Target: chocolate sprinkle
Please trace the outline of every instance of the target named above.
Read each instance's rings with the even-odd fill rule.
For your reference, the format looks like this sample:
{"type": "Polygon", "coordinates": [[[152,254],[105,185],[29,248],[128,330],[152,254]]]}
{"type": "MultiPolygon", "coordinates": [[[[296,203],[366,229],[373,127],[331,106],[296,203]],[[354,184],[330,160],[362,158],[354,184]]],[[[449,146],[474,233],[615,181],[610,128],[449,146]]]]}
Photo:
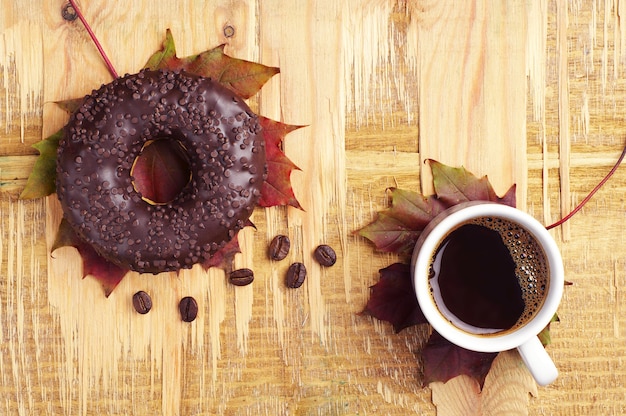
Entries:
{"type": "Polygon", "coordinates": [[[102,256],[115,264],[140,272],[158,273],[192,267],[195,263],[203,263],[228,243],[245,224],[259,199],[266,170],[264,145],[257,117],[243,101],[233,93],[210,79],[182,72],[146,71],[119,78],[87,96],[77,111],[71,115],[58,149],[56,190],[66,219],[81,239],[89,244],[102,256]],[[133,185],[131,171],[134,162],[145,143],[156,139],[177,140],[186,150],[190,161],[191,181],[170,203],[159,205],[144,201],[133,185]]]}

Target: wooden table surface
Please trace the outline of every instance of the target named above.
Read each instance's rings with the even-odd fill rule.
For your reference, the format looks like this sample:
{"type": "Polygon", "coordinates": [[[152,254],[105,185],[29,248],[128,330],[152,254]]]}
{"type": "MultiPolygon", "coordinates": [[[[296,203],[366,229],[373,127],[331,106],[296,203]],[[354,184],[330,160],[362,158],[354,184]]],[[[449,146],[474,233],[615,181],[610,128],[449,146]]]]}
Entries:
{"type": "Polygon", "coordinates": [[[429,335],[427,327],[413,327],[395,335],[390,325],[359,314],[381,269],[397,259],[374,251],[370,244],[353,233],[388,205],[387,186],[433,192],[425,159],[432,158],[489,177],[499,194],[517,182],[518,206],[546,224],[556,221],[574,207],[612,167],[626,141],[626,3],[606,0],[583,1],[325,0],[194,0],[129,1],[81,0],[81,7],[120,73],[135,73],[162,42],[167,28],[172,29],[180,57],[226,43],[226,53],[282,69],[250,103],[260,114],[291,124],[308,125],[286,137],[285,152],[302,169],[292,174],[295,192],[306,211],[282,207],[256,210],[252,219],[258,230],[246,229],[237,265],[254,268],[256,279],[248,288],[229,285],[219,269],[153,276],[129,275],[107,300],[93,278],[80,279],[80,261],[73,248],[48,253],[61,214],[56,197],[26,202],[17,199],[37,155],[31,145],[60,128],[68,118],[52,102],[81,96],[112,79],[80,22],[67,22],[60,17],[64,0],[30,1],[0,0],[0,415],[184,415],[207,414],[260,415],[443,415],[478,414],[620,415],[626,413],[626,307],[621,306],[626,283],[625,234],[626,169],[621,169],[576,217],[552,232],[562,250],[568,282],[549,352],[561,371],[559,379],[548,387],[536,388],[514,351],[499,356],[480,396],[465,377],[423,388],[419,353],[429,335]],[[289,259],[279,263],[266,260],[266,244],[278,233],[289,234],[294,244],[289,259]],[[287,265],[302,260],[311,272],[303,288],[288,291],[282,281],[287,265]],[[334,268],[322,269],[312,261],[312,249],[321,242],[335,246],[340,258],[334,268]],[[200,316],[191,324],[181,322],[176,309],[179,298],[190,295],[200,302],[200,316]],[[139,289],[152,293],[154,309],[145,317],[132,311],[131,296],[139,289]],[[232,38],[224,35],[226,25],[235,29],[232,38]]]}

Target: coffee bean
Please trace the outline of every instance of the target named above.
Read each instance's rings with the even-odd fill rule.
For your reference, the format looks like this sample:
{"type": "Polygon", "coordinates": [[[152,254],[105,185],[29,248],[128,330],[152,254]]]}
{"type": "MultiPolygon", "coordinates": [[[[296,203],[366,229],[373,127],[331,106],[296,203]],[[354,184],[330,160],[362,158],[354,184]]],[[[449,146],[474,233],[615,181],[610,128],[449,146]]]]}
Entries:
{"type": "Polygon", "coordinates": [[[291,264],[287,271],[286,278],[286,286],[290,288],[299,288],[303,283],[306,277],[307,273],[306,268],[304,264],[299,262],[291,264]]]}
{"type": "Polygon", "coordinates": [[[254,274],[252,270],[247,268],[243,268],[241,269],[235,270],[230,273],[229,280],[231,284],[238,286],[244,286],[248,285],[252,283],[254,279],[254,274]]]}
{"type": "Polygon", "coordinates": [[[196,301],[193,297],[184,297],[179,304],[179,308],[181,319],[185,322],[191,322],[195,320],[197,316],[198,310],[198,305],[196,301]]]}
{"type": "Polygon", "coordinates": [[[272,260],[279,261],[284,259],[288,255],[290,248],[290,240],[288,236],[282,235],[277,235],[271,242],[269,248],[269,256],[272,260]]]}
{"type": "Polygon", "coordinates": [[[151,310],[152,306],[152,302],[151,298],[147,292],[143,291],[139,291],[134,294],[132,299],[133,305],[136,311],[141,314],[146,314],[151,310]]]}
{"type": "Polygon", "coordinates": [[[318,263],[324,266],[330,267],[335,264],[337,258],[335,252],[333,248],[327,245],[323,244],[318,246],[314,252],[314,256],[318,263]]]}

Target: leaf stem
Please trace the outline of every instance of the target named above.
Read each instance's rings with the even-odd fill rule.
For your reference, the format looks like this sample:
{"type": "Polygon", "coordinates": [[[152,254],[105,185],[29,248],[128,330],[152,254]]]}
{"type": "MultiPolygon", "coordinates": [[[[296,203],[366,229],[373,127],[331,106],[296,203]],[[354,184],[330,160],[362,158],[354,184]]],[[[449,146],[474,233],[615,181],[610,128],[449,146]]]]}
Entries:
{"type": "Polygon", "coordinates": [[[75,0],[68,0],[76,12],[77,15],[93,41],[104,61],[110,73],[114,79],[119,77],[118,74],[104,50],[98,39],[75,2],[75,0]]]}
{"type": "Polygon", "coordinates": [[[592,190],[572,211],[560,220],[546,227],[548,230],[558,226],[566,222],[582,208],[593,196],[609,179],[616,171],[620,165],[622,161],[626,155],[626,145],[617,161],[613,167],[608,173],[592,190]]]}

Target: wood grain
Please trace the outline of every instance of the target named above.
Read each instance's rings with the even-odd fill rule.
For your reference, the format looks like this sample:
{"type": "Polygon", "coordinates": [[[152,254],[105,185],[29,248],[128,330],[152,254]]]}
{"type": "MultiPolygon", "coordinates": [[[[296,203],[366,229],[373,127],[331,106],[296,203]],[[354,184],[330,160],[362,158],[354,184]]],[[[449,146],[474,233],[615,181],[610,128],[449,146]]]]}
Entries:
{"type": "MultiPolygon", "coordinates": [[[[525,62],[525,37],[521,36],[527,29],[525,4],[520,2],[465,2],[464,6],[433,2],[421,10],[418,39],[420,117],[420,156],[422,160],[431,158],[450,165],[461,165],[481,176],[487,173],[499,194],[505,192],[512,183],[518,183],[520,190],[518,197],[521,207],[525,202],[525,141],[524,114],[518,110],[526,107],[525,62]]],[[[422,168],[425,192],[431,192],[428,168],[422,168]]]]}
{"type": "MultiPolygon", "coordinates": [[[[525,114],[519,110],[526,107],[526,86],[524,82],[526,58],[526,36],[519,36],[528,30],[526,5],[521,2],[466,2],[462,5],[442,2],[433,2],[420,10],[418,26],[418,46],[417,51],[419,71],[418,85],[420,106],[419,129],[420,133],[419,150],[421,160],[434,159],[452,166],[464,166],[479,176],[487,175],[499,194],[503,194],[511,184],[517,183],[517,205],[523,208],[526,202],[526,174],[527,168],[525,114]]],[[[481,399],[494,389],[504,398],[503,385],[486,386],[487,392],[479,394],[477,383],[469,378],[460,377],[448,385],[433,385],[433,401],[437,406],[439,415],[474,414],[483,414],[481,399]],[[447,408],[448,403],[456,404],[447,408]]],[[[427,164],[422,164],[422,189],[427,193],[432,193],[432,179],[427,164]]],[[[499,377],[500,366],[494,366],[493,372],[499,377]]],[[[515,397],[508,397],[507,402],[519,402],[515,397]]],[[[524,414],[525,404],[520,402],[519,409],[524,414]]],[[[520,382],[522,394],[526,396],[526,390],[520,382]]],[[[524,377],[521,373],[513,379],[524,377]]]]}
{"type": "Polygon", "coordinates": [[[302,168],[292,174],[295,192],[305,211],[282,207],[256,210],[252,219],[257,228],[244,230],[235,266],[254,268],[255,283],[241,288],[229,285],[222,270],[196,270],[153,276],[129,275],[107,300],[93,278],[81,279],[79,258],[71,248],[48,253],[62,214],[55,197],[30,202],[17,199],[37,155],[30,145],[60,128],[68,118],[52,102],[84,95],[111,78],[81,25],[64,21],[59,13],[64,1],[32,2],[4,0],[0,22],[0,414],[155,415],[223,414],[227,415],[482,414],[532,414],[577,415],[626,413],[626,372],[624,368],[626,315],[622,303],[626,281],[626,239],[623,235],[626,173],[621,170],[567,226],[553,231],[565,258],[567,286],[549,350],[562,374],[553,385],[537,389],[514,351],[499,355],[480,395],[474,383],[462,377],[423,388],[419,356],[430,332],[427,327],[412,327],[396,335],[388,324],[360,315],[379,270],[398,258],[377,252],[354,232],[388,204],[387,186],[431,191],[425,159],[432,158],[488,176],[500,194],[517,182],[518,205],[548,225],[567,213],[606,174],[624,146],[626,113],[626,37],[623,2],[523,1],[304,0],[292,2],[245,0],[126,2],[123,7],[104,0],[81,0],[80,5],[119,72],[135,72],[160,45],[167,27],[172,30],[180,57],[224,43],[228,54],[282,68],[250,105],[262,115],[304,127],[286,137],[285,153],[302,168]],[[280,263],[266,259],[266,245],[277,233],[289,234],[294,245],[289,257],[280,263]],[[283,283],[285,270],[292,261],[305,261],[310,277],[300,290],[288,290],[283,283]],[[340,257],[335,267],[324,269],[312,261],[311,251],[321,242],[334,246],[340,257]],[[178,301],[189,294],[199,300],[200,314],[193,324],[182,323],[177,314],[178,301]],[[139,289],[151,293],[154,309],[143,317],[133,311],[131,297],[139,289]],[[225,26],[234,28],[234,36],[226,37],[225,26]]]}

